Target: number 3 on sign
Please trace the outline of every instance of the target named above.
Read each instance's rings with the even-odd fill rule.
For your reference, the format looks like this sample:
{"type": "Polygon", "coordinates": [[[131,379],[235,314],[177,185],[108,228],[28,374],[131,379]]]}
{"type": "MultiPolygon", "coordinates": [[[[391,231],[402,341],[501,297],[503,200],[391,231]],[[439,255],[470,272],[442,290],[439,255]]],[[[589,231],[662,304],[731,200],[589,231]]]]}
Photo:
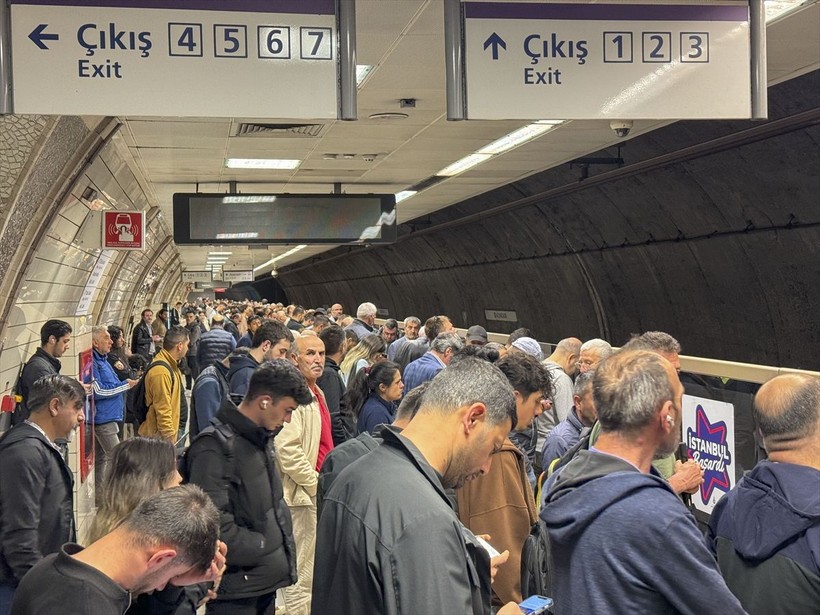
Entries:
{"type": "Polygon", "coordinates": [[[291,59],[290,28],[285,26],[258,26],[258,55],[260,59],[291,59]]]}
{"type": "Polygon", "coordinates": [[[680,36],[681,42],[680,46],[681,50],[681,62],[692,63],[709,63],[709,34],[706,32],[682,32],[680,36]]]}
{"type": "Polygon", "coordinates": [[[169,41],[169,56],[180,56],[199,57],[203,56],[202,37],[202,24],[168,23],[169,41]]]}

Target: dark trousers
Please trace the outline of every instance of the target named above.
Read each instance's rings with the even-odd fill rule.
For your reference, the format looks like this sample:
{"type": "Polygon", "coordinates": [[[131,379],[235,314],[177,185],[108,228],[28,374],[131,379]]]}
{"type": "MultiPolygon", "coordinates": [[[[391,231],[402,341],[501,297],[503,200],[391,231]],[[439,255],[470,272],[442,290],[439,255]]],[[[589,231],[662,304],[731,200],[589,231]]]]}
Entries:
{"type": "Polygon", "coordinates": [[[206,614],[209,615],[274,615],[275,607],[275,591],[271,593],[256,597],[232,600],[218,599],[207,603],[206,614]]]}
{"type": "Polygon", "coordinates": [[[191,390],[194,382],[200,373],[200,367],[196,355],[187,355],[186,360],[188,369],[186,375],[186,389],[191,390]]]}

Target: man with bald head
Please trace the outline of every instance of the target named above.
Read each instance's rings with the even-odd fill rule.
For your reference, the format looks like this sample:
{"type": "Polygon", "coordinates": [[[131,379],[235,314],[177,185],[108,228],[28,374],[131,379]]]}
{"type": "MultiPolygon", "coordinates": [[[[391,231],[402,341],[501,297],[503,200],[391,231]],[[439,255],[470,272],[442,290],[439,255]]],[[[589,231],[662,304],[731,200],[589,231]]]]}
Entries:
{"type": "Polygon", "coordinates": [[[820,376],[789,374],[775,377],[762,386],[754,399],[753,414],[769,459],[759,462],[716,506],[709,522],[710,544],[727,584],[750,614],[792,614],[817,612],[820,601],[820,376]]]}
{"type": "MultiPolygon", "coordinates": [[[[582,343],[578,338],[571,337],[563,339],[557,344],[553,353],[542,362],[549,372],[552,387],[551,402],[551,407],[536,418],[535,425],[537,432],[536,452],[542,451],[549,433],[557,424],[567,420],[574,408],[574,391],[572,378],[576,372],[582,343]]],[[[539,454],[535,459],[539,461],[539,454]]]]}

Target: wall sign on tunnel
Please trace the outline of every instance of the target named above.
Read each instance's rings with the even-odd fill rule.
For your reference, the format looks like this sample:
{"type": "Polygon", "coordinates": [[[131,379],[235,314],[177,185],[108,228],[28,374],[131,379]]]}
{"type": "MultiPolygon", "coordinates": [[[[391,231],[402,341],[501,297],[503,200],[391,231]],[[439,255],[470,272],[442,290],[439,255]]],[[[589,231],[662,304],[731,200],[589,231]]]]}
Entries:
{"type": "Polygon", "coordinates": [[[145,243],[145,212],[139,211],[105,211],[103,218],[103,248],[110,249],[143,250],[145,243]]]}

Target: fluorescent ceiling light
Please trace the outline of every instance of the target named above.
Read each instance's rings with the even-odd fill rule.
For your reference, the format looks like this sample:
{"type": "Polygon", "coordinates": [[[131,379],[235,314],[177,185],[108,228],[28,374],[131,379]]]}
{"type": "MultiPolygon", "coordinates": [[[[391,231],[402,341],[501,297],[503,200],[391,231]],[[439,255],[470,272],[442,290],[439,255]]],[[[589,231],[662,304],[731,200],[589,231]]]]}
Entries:
{"type": "Polygon", "coordinates": [[[370,65],[356,65],[356,79],[357,87],[361,86],[363,82],[372,70],[374,66],[370,65]]]}
{"type": "Polygon", "coordinates": [[[210,256],[218,256],[227,255],[231,255],[234,253],[231,251],[212,251],[207,253],[210,256]]]}
{"type": "Polygon", "coordinates": [[[805,0],[768,0],[764,3],[765,11],[765,18],[767,23],[773,20],[784,16],[804,6],[808,6],[810,3],[805,0]]]}
{"type": "Polygon", "coordinates": [[[397,204],[408,198],[412,197],[414,195],[418,192],[414,190],[405,190],[399,192],[395,194],[395,200],[397,204]]]}
{"type": "Polygon", "coordinates": [[[276,195],[254,195],[250,196],[244,195],[235,195],[231,196],[222,197],[222,204],[241,204],[264,203],[274,202],[276,199],[276,195]]]}
{"type": "Polygon", "coordinates": [[[215,239],[255,239],[259,237],[259,232],[243,232],[241,233],[217,233],[215,239]]]}
{"type": "Polygon", "coordinates": [[[478,150],[477,153],[482,154],[490,154],[495,155],[505,152],[531,140],[554,128],[554,125],[548,124],[530,124],[508,134],[485,146],[478,150]]]}
{"type": "Polygon", "coordinates": [[[441,176],[449,177],[457,175],[485,161],[491,157],[491,154],[485,154],[473,153],[459,160],[439,171],[436,175],[441,176]]]}
{"type": "Polygon", "coordinates": [[[274,264],[280,260],[284,259],[294,254],[307,247],[307,245],[299,245],[282,254],[272,258],[264,263],[258,266],[253,269],[254,273],[270,265],[274,264]]]}
{"type": "Polygon", "coordinates": [[[302,160],[290,159],[277,159],[255,158],[227,158],[225,164],[226,168],[239,169],[263,169],[286,170],[296,169],[300,164],[302,160]]]}
{"type": "Polygon", "coordinates": [[[554,120],[544,119],[542,120],[538,120],[534,123],[536,124],[540,124],[557,125],[561,124],[566,120],[554,120]]]}

